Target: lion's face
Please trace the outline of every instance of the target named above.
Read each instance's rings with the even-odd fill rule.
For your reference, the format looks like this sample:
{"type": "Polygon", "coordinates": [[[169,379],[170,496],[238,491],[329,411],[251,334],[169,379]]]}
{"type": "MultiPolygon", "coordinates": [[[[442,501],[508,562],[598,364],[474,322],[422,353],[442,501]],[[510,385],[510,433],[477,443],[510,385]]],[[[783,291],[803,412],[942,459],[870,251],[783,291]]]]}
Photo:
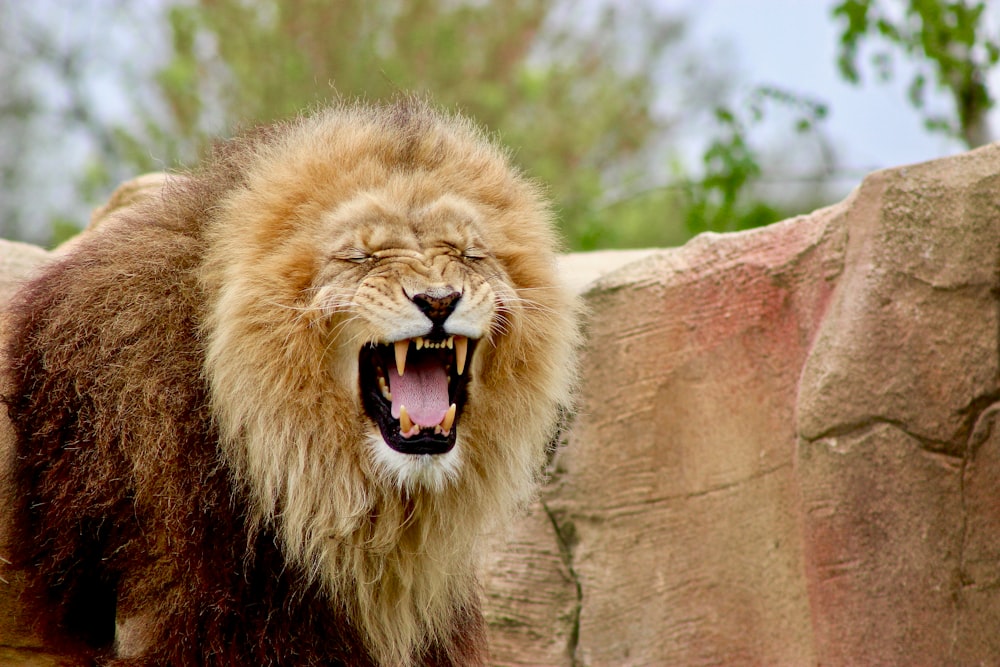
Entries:
{"type": "Polygon", "coordinates": [[[329,228],[329,241],[323,249],[325,266],[317,273],[313,305],[331,319],[333,337],[357,358],[358,400],[369,423],[372,456],[382,471],[404,487],[440,488],[459,474],[462,462],[462,420],[469,402],[469,384],[476,372],[476,353],[481,343],[494,344],[493,335],[502,333],[504,305],[515,294],[504,271],[478,229],[484,214],[473,202],[448,194],[422,202],[395,201],[383,192],[364,192],[326,214],[322,223],[329,228]]]}
{"type": "Polygon", "coordinates": [[[462,503],[477,495],[485,513],[489,504],[510,508],[532,488],[560,407],[567,404],[576,335],[574,302],[556,276],[554,237],[547,204],[538,189],[513,169],[503,154],[466,123],[418,110],[416,115],[397,119],[364,109],[309,117],[248,154],[242,182],[217,205],[206,238],[208,252],[202,277],[210,301],[203,329],[207,347],[206,372],[216,416],[234,466],[253,488],[263,516],[300,514],[303,526],[350,531],[356,518],[344,524],[343,504],[399,503],[399,491],[430,491],[462,503]]]}

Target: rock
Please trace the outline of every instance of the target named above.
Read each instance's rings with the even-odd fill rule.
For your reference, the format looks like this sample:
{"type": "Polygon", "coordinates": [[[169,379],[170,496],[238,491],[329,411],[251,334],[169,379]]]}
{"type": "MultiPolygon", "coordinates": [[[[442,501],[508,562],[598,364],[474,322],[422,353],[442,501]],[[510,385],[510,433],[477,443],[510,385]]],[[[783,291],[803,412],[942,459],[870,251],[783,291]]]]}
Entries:
{"type": "Polygon", "coordinates": [[[17,288],[18,284],[33,271],[49,259],[50,253],[34,245],[0,239],[0,304],[6,304],[17,288]]]}
{"type": "MultiPolygon", "coordinates": [[[[719,664],[1000,664],[1000,429],[993,427],[1000,409],[1000,144],[955,157],[873,174],[841,204],[748,233],[700,236],[682,248],[568,255],[563,268],[590,308],[578,410],[536,502],[488,558],[484,586],[494,665],[719,664]]],[[[0,587],[0,664],[56,664],[17,615],[15,583],[0,587]]],[[[11,264],[15,246],[0,245],[0,300],[9,297],[10,279],[48,256],[34,248],[11,264]]],[[[155,176],[125,189],[147,197],[163,185],[155,176]]],[[[114,203],[91,224],[114,214],[114,203]]]]}
{"type": "MultiPolygon", "coordinates": [[[[506,550],[496,552],[487,585],[495,663],[500,665],[703,664],[1000,664],[1000,436],[997,432],[1000,234],[1000,144],[953,158],[875,173],[844,203],[749,233],[701,236],[682,248],[658,251],[601,276],[584,291],[591,313],[578,413],[552,466],[550,481],[506,550]]],[[[575,268],[588,263],[586,255],[568,259],[575,268]]]]}
{"type": "Polygon", "coordinates": [[[485,589],[528,607],[550,604],[549,612],[534,611],[544,622],[529,629],[493,622],[493,658],[497,664],[808,664],[814,660],[799,520],[795,460],[795,385],[842,265],[844,239],[838,223],[847,207],[843,205],[750,233],[700,237],[682,249],[659,251],[597,280],[585,294],[591,312],[578,413],[538,503],[515,537],[519,554],[560,553],[561,561],[530,559],[526,584],[511,591],[519,572],[494,572],[485,589]],[[561,653],[552,646],[532,655],[539,641],[513,641],[508,636],[567,637],[561,653]],[[576,613],[566,613],[563,599],[574,593],[576,613]],[[550,570],[545,577],[533,573],[544,565],[550,570]]]}
{"type": "Polygon", "coordinates": [[[997,298],[1000,246],[1000,150],[993,146],[954,158],[871,175],[844,221],[848,238],[845,270],[802,373],[798,406],[799,466],[807,569],[817,651],[828,664],[1000,664],[1000,545],[999,438],[993,426],[998,404],[1000,314],[997,298]]]}
{"type": "MultiPolygon", "coordinates": [[[[60,664],[56,656],[47,652],[41,640],[33,633],[30,622],[20,612],[18,602],[22,581],[21,575],[8,569],[2,557],[7,514],[0,510],[0,664],[21,667],[47,667],[60,664]]],[[[21,281],[50,258],[50,253],[38,247],[26,244],[0,240],[0,304],[5,304],[14,292],[21,281]]],[[[0,507],[5,508],[12,506],[7,497],[9,486],[1,483],[8,478],[6,468],[13,439],[12,429],[5,410],[0,415],[0,507]]],[[[0,317],[0,333],[3,329],[3,321],[0,317]]]]}
{"type": "MultiPolygon", "coordinates": [[[[0,306],[7,303],[21,282],[42,265],[68,252],[83,238],[96,232],[105,221],[119,211],[159,191],[165,178],[164,174],[148,174],[122,184],[105,205],[95,211],[86,230],[50,253],[36,246],[0,239],[0,306]]],[[[73,655],[61,653],[46,645],[34,630],[31,619],[22,614],[18,603],[24,576],[9,569],[3,558],[7,532],[5,526],[8,516],[0,510],[0,666],[23,667],[48,667],[73,663],[73,655]]],[[[4,411],[0,420],[0,481],[8,479],[7,467],[13,442],[13,431],[4,411]]],[[[0,484],[0,507],[11,507],[5,496],[9,491],[9,486],[0,484]]],[[[4,322],[0,315],[0,336],[3,332],[4,322]]]]}

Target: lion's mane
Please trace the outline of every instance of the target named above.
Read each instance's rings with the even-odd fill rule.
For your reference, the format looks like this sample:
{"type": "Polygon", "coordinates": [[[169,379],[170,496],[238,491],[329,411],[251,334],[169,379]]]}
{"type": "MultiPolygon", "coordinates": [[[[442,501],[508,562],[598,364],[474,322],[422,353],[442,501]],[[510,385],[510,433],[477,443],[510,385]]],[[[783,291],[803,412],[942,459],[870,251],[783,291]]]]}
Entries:
{"type": "Polygon", "coordinates": [[[315,664],[476,664],[486,658],[475,570],[483,535],[500,527],[530,496],[573,379],[574,303],[556,279],[550,215],[537,188],[513,169],[504,153],[468,122],[408,98],[388,106],[341,105],[222,142],[200,170],[169,179],[161,193],[119,215],[25,285],[10,307],[5,400],[17,437],[12,483],[17,492],[11,557],[27,574],[30,598],[50,639],[114,664],[310,665],[315,664]],[[358,394],[358,344],[340,331],[352,322],[301,304],[315,288],[325,258],[317,221],[360,192],[377,191],[390,199],[457,197],[486,212],[483,240],[505,288],[495,327],[473,356],[468,397],[460,423],[461,463],[458,473],[438,485],[402,484],[377,466],[358,394]]]}

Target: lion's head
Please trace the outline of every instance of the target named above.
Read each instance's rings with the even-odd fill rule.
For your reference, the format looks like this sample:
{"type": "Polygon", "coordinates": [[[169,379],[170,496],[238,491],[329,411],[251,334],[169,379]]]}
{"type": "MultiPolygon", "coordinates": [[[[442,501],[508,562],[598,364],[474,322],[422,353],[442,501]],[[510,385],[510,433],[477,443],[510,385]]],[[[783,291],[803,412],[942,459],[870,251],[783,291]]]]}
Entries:
{"type": "Polygon", "coordinates": [[[512,168],[505,153],[466,120],[438,113],[411,99],[387,108],[341,107],[231,142],[209,174],[224,190],[205,232],[209,250],[200,279],[209,298],[202,331],[207,347],[206,375],[225,454],[238,478],[255,500],[254,517],[277,530],[286,554],[321,580],[335,599],[344,601],[374,650],[389,663],[405,662],[414,649],[442,635],[476,595],[472,568],[477,541],[529,498],[573,379],[574,302],[556,276],[554,239],[549,210],[538,188],[512,168]]]}

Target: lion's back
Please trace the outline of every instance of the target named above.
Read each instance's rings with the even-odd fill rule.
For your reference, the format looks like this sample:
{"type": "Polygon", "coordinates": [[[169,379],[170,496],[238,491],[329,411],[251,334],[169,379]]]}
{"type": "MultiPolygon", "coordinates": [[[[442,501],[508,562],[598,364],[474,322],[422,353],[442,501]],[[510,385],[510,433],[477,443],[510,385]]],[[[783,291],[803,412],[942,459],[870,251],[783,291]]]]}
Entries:
{"type": "Polygon", "coordinates": [[[16,433],[15,496],[17,500],[12,548],[13,561],[28,568],[31,593],[60,602],[58,623],[67,623],[90,643],[107,643],[114,621],[113,580],[125,561],[156,550],[155,539],[139,524],[141,515],[156,514],[163,526],[181,519],[164,512],[158,500],[172,495],[171,513],[188,513],[183,500],[192,493],[192,474],[212,456],[206,448],[210,428],[198,360],[196,288],[191,269],[198,262],[194,237],[138,219],[120,222],[45,268],[21,289],[9,306],[7,406],[16,433]]]}

